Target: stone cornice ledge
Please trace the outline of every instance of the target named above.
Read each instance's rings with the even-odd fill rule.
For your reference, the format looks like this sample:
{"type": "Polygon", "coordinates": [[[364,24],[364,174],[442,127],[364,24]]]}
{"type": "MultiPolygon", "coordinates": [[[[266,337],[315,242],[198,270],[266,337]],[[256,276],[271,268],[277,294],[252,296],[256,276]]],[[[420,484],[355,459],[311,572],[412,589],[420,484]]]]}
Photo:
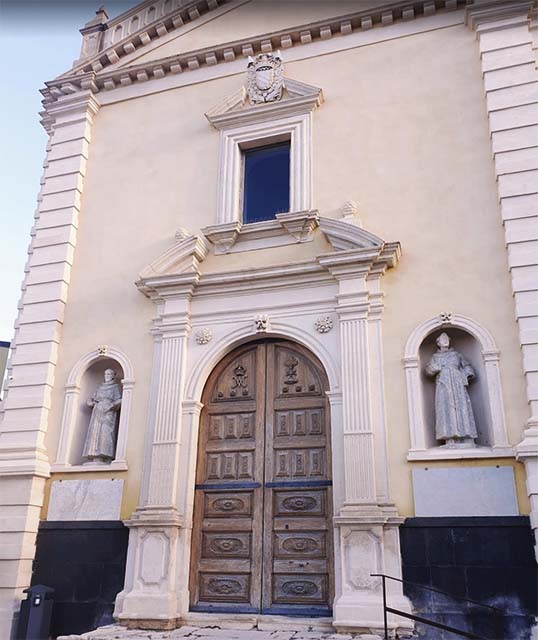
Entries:
{"type": "Polygon", "coordinates": [[[498,22],[501,20],[510,20],[514,18],[518,18],[524,21],[530,20],[530,13],[533,7],[536,7],[536,0],[474,0],[474,3],[467,7],[465,11],[465,20],[467,25],[474,30],[487,31],[491,22],[491,28],[495,29],[499,28],[498,22]]]}
{"type": "Polygon", "coordinates": [[[184,236],[142,271],[136,285],[147,297],[154,299],[175,296],[190,297],[199,286],[243,287],[247,281],[249,288],[269,279],[271,287],[284,278],[289,285],[290,280],[316,279],[325,272],[338,279],[362,277],[367,278],[379,278],[387,269],[395,266],[401,255],[400,242],[385,242],[377,236],[345,221],[322,217],[315,210],[288,214],[279,214],[275,220],[245,226],[245,234],[257,236],[258,241],[266,242],[265,234],[289,236],[297,243],[308,241],[316,231],[322,233],[333,248],[332,252],[319,255],[309,260],[265,267],[202,274],[201,265],[208,252],[208,239],[217,247],[216,253],[227,253],[243,232],[240,221],[206,228],[199,234],[184,236]]]}
{"type": "Polygon", "coordinates": [[[3,446],[0,450],[0,477],[5,476],[36,476],[46,478],[50,478],[50,464],[45,451],[27,448],[3,446]]]}
{"type": "Polygon", "coordinates": [[[229,253],[234,248],[238,251],[259,248],[268,248],[284,244],[310,242],[313,238],[313,233],[319,223],[319,216],[317,211],[304,211],[306,212],[276,214],[276,220],[272,220],[249,224],[243,224],[239,221],[209,226],[202,229],[202,233],[215,247],[214,251],[216,255],[229,253]]]}
{"type": "MultiPolygon", "coordinates": [[[[422,0],[413,2],[403,0],[372,9],[366,9],[330,19],[320,20],[289,28],[223,44],[194,50],[141,64],[125,67],[103,72],[103,64],[111,64],[109,55],[103,56],[98,65],[92,67],[84,66],[83,73],[73,73],[61,76],[47,83],[42,93],[44,97],[43,104],[45,108],[62,95],[73,93],[83,89],[89,89],[96,93],[153,79],[214,66],[250,56],[262,52],[270,52],[277,49],[287,49],[333,38],[344,37],[358,31],[366,31],[375,27],[384,27],[400,21],[409,21],[421,16],[430,16],[441,10],[453,11],[467,6],[469,0],[422,0]]],[[[118,59],[123,50],[124,40],[116,44],[114,50],[118,59]]],[[[112,59],[116,61],[116,56],[112,55],[112,59]]]]}

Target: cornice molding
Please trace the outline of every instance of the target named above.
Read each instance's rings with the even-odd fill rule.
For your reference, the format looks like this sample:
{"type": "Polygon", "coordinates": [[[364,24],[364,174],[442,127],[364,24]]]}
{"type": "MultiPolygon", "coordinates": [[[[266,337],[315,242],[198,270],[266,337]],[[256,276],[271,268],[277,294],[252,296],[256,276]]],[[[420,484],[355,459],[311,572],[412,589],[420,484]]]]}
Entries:
{"type": "MultiPolygon", "coordinates": [[[[502,20],[508,20],[514,18],[521,18],[525,21],[530,20],[530,11],[537,5],[536,0],[474,0],[473,4],[467,7],[465,11],[465,23],[473,30],[486,30],[490,23],[497,23],[502,20]]],[[[492,28],[496,29],[500,26],[491,24],[492,28]]]]}
{"type": "Polygon", "coordinates": [[[80,92],[63,96],[60,99],[48,106],[46,110],[40,113],[42,117],[41,122],[46,131],[50,134],[54,125],[58,119],[63,119],[79,115],[92,120],[99,110],[101,105],[99,101],[93,93],[89,90],[84,90],[80,92]]]}
{"type": "MultiPolygon", "coordinates": [[[[284,50],[334,38],[342,38],[357,32],[388,26],[398,22],[407,22],[416,18],[430,16],[439,11],[452,11],[466,7],[469,0],[423,0],[412,2],[402,0],[373,9],[364,9],[330,19],[316,21],[239,40],[232,41],[126,67],[107,70],[125,54],[125,46],[131,53],[136,47],[131,40],[126,44],[123,40],[112,47],[113,54],[107,50],[99,53],[97,63],[80,65],[54,80],[45,83],[46,87],[42,92],[44,98],[43,103],[46,108],[62,95],[72,93],[82,89],[89,89],[96,93],[185,72],[192,72],[254,55],[261,52],[266,53],[278,49],[284,50]]],[[[207,11],[218,6],[216,1],[206,0],[207,11]]],[[[152,29],[146,29],[148,36],[146,43],[152,40],[152,29]]],[[[131,39],[141,38],[137,31],[131,39]]],[[[155,30],[154,39],[161,37],[155,30]]],[[[141,40],[139,45],[141,50],[144,44],[141,40]]],[[[180,10],[185,11],[189,5],[180,10]]],[[[224,0],[218,0],[222,5],[224,0]]]]}
{"type": "MultiPolygon", "coordinates": [[[[164,36],[190,22],[191,23],[229,0],[168,0],[168,4],[174,5],[171,10],[166,8],[167,0],[145,0],[111,20],[95,19],[91,21],[80,30],[83,40],[81,57],[68,72],[60,76],[89,72],[97,72],[107,66],[114,64],[137,49],[141,49],[151,42],[164,36]],[[84,55],[86,36],[100,32],[98,39],[92,47],[98,50],[90,55],[84,55]],[[123,37],[123,32],[130,32],[127,36],[123,37]],[[116,40],[116,33],[122,32],[116,40]],[[139,23],[144,24],[137,29],[139,23]],[[136,26],[132,26],[136,19],[136,26]],[[152,17],[148,14],[153,11],[152,17]]],[[[97,10],[98,19],[102,14],[108,17],[105,11],[97,10]]]]}
{"type": "MultiPolygon", "coordinates": [[[[396,242],[386,242],[377,236],[344,221],[320,217],[314,212],[305,212],[301,217],[314,225],[310,233],[323,233],[333,248],[332,252],[319,255],[311,259],[267,267],[243,268],[239,270],[203,273],[200,267],[208,252],[207,239],[217,242],[217,226],[207,228],[197,235],[190,235],[171,247],[142,271],[136,285],[147,297],[156,300],[171,296],[189,296],[199,291],[203,296],[206,286],[220,291],[243,290],[247,281],[249,289],[267,288],[317,282],[325,279],[329,273],[335,279],[380,277],[387,269],[395,266],[401,254],[400,244],[396,242]],[[344,246],[342,242],[347,233],[348,241],[344,246]]],[[[242,230],[237,222],[237,226],[229,225],[226,231],[238,234],[242,230]]]]}

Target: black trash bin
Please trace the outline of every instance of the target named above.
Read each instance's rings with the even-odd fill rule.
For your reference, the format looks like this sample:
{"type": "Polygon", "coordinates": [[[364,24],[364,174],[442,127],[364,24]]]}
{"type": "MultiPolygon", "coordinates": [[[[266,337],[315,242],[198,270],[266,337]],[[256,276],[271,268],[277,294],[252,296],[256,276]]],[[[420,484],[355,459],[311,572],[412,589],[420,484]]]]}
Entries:
{"type": "Polygon", "coordinates": [[[43,585],[35,585],[23,591],[28,594],[26,600],[22,601],[19,617],[17,632],[17,640],[48,640],[52,613],[54,589],[43,585]]]}

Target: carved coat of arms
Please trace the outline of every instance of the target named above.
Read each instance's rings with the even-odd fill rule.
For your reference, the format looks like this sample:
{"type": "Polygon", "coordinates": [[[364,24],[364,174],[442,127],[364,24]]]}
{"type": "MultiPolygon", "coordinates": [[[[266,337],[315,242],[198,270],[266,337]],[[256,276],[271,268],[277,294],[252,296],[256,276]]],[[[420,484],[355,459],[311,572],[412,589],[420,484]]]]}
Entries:
{"type": "Polygon", "coordinates": [[[247,91],[251,104],[257,104],[279,100],[282,96],[284,82],[283,67],[282,59],[278,51],[276,54],[260,54],[255,57],[249,57],[247,72],[247,91]]]}

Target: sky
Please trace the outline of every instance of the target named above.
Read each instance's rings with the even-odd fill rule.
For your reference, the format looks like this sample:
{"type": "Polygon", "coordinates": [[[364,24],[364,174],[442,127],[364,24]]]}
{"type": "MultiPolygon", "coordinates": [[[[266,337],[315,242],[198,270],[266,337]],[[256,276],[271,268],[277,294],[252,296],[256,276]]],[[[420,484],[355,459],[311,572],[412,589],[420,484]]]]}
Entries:
{"type": "MultiPolygon", "coordinates": [[[[0,341],[11,341],[30,236],[44,157],[47,136],[39,121],[38,112],[42,109],[40,90],[45,82],[66,71],[79,56],[81,40],[79,29],[92,18],[103,0],[0,0],[0,72],[2,80],[0,94],[0,341]]],[[[104,0],[110,18],[137,4],[136,0],[104,0]]]]}

